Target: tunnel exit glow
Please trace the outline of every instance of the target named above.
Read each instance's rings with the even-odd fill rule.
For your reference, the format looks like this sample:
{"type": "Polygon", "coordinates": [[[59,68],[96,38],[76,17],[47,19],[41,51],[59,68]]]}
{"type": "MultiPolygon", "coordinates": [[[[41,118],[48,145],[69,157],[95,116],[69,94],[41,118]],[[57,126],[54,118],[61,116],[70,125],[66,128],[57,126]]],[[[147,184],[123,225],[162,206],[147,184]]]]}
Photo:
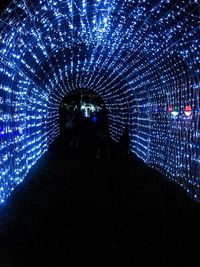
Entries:
{"type": "Polygon", "coordinates": [[[1,17],[0,64],[0,201],[4,202],[11,192],[25,177],[29,170],[44,153],[59,134],[59,107],[63,98],[67,93],[80,88],[92,89],[101,96],[110,113],[110,132],[113,139],[117,141],[122,133],[124,127],[128,122],[131,141],[131,150],[146,163],[162,172],[185,189],[192,198],[200,199],[200,124],[199,120],[200,72],[200,29],[199,24],[200,6],[196,0],[172,0],[65,0],[14,0],[1,17]],[[172,114],[176,111],[176,117],[172,114]]]}

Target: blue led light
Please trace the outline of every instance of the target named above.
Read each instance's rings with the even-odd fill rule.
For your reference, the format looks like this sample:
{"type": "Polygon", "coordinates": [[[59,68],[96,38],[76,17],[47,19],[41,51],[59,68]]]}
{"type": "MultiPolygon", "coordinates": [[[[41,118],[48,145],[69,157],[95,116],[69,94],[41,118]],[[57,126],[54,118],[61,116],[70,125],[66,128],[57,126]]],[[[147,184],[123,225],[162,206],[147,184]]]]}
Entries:
{"type": "Polygon", "coordinates": [[[95,115],[93,118],[93,122],[96,123],[97,121],[97,117],[95,115]]]}
{"type": "Polygon", "coordinates": [[[130,135],[130,149],[146,163],[162,172],[185,189],[192,198],[200,199],[200,107],[199,103],[200,91],[200,38],[199,15],[200,6],[198,0],[180,0],[175,5],[173,0],[130,0],[75,0],[71,1],[63,0],[14,0],[1,17],[0,47],[0,202],[4,202],[11,192],[24,178],[29,170],[48,149],[48,147],[59,134],[59,107],[63,98],[67,93],[80,88],[93,90],[102,97],[109,111],[110,131],[112,138],[118,141],[127,123],[130,135]],[[176,107],[179,112],[177,116],[173,117],[167,107],[176,107]],[[185,111],[186,106],[192,106],[192,115],[187,117],[185,111]]]}

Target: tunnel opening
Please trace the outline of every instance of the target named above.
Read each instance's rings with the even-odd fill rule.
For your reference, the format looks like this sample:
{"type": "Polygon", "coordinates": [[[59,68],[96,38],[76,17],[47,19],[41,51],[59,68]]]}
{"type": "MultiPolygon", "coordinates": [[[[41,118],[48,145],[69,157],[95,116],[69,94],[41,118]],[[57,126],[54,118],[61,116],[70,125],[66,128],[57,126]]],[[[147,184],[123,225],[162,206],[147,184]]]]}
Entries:
{"type": "MultiPolygon", "coordinates": [[[[102,97],[98,95],[95,91],[87,89],[79,89],[68,93],[63,99],[60,105],[60,136],[62,139],[64,144],[66,144],[66,149],[71,149],[74,153],[74,149],[78,150],[81,155],[84,149],[86,156],[89,152],[91,158],[111,158],[111,144],[116,143],[116,140],[112,140],[112,136],[110,132],[112,122],[110,118],[109,107],[105,103],[102,97]]],[[[128,124],[126,129],[128,130],[128,124]]]]}
{"type": "Polygon", "coordinates": [[[70,120],[74,115],[79,114],[81,118],[87,120],[87,119],[96,123],[97,119],[97,115],[102,109],[107,110],[104,102],[102,98],[97,94],[93,91],[88,89],[76,89],[75,91],[71,92],[68,93],[63,99],[60,105],[60,131],[62,135],[63,133],[66,128],[67,119],[68,119],[68,123],[73,122],[70,120]]]}

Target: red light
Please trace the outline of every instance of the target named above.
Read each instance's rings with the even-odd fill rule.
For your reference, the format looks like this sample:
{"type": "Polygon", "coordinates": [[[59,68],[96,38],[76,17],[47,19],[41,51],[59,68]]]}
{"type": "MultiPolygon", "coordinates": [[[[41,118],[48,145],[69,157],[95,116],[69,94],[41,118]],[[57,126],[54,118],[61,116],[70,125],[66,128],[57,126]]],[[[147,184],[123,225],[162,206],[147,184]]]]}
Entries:
{"type": "Polygon", "coordinates": [[[185,115],[188,117],[192,114],[192,109],[190,105],[187,105],[184,110],[185,115]]]}

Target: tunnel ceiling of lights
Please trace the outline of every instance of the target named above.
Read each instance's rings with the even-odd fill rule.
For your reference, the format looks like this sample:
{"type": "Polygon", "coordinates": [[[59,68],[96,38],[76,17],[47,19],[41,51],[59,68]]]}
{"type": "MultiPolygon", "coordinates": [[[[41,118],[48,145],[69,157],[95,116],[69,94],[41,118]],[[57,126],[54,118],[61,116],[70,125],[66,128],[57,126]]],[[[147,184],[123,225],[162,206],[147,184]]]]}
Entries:
{"type": "Polygon", "coordinates": [[[2,14],[0,18],[0,132],[0,202],[4,202],[18,184],[23,180],[30,169],[43,154],[47,151],[48,147],[59,134],[59,107],[62,100],[68,93],[81,88],[91,90],[100,95],[109,111],[110,133],[113,139],[118,141],[126,124],[129,128],[130,140],[130,150],[143,160],[147,164],[157,169],[184,188],[192,198],[200,199],[200,124],[199,120],[200,72],[200,6],[198,0],[60,0],[14,0],[2,14]]]}

